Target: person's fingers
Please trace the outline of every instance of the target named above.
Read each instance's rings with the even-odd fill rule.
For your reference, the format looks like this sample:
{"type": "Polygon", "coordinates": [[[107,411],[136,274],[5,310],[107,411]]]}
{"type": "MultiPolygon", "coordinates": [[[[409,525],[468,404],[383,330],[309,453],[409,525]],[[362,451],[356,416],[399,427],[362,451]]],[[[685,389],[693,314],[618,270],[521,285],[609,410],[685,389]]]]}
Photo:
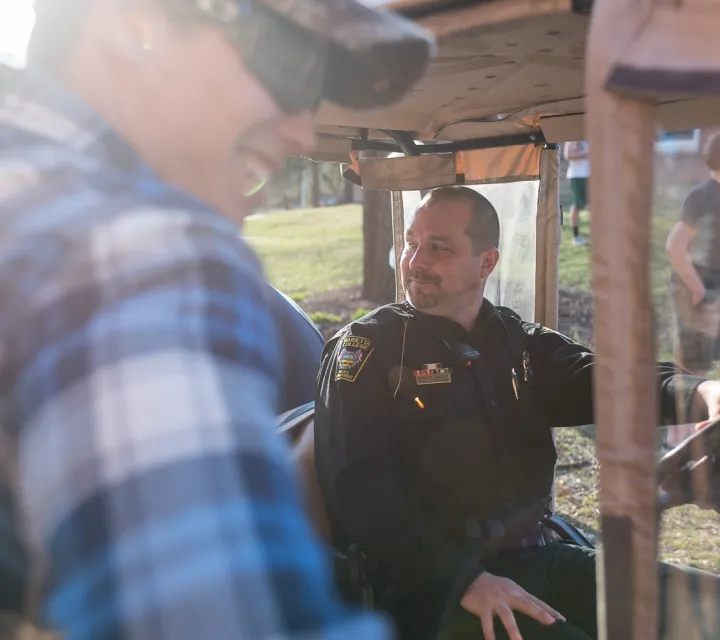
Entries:
{"type": "Polygon", "coordinates": [[[525,594],[525,596],[514,599],[511,603],[512,609],[519,611],[534,619],[540,623],[546,625],[550,625],[556,621],[555,617],[535,602],[534,598],[528,594],[525,594]]]}
{"type": "Polygon", "coordinates": [[[555,620],[559,620],[565,622],[566,618],[559,612],[553,608],[549,605],[538,598],[531,596],[536,604],[554,618],[555,620]]]}
{"type": "Polygon", "coordinates": [[[359,175],[360,175],[359,159],[359,155],[357,151],[353,150],[349,153],[350,160],[349,164],[352,170],[359,175]]]}
{"type": "Polygon", "coordinates": [[[496,611],[506,630],[510,639],[511,640],[522,640],[522,638],[514,615],[511,609],[504,603],[499,603],[496,608],[496,611]]]}
{"type": "Polygon", "coordinates": [[[494,627],[494,612],[490,609],[486,609],[479,614],[480,619],[482,624],[483,634],[485,640],[495,640],[494,627]]]}

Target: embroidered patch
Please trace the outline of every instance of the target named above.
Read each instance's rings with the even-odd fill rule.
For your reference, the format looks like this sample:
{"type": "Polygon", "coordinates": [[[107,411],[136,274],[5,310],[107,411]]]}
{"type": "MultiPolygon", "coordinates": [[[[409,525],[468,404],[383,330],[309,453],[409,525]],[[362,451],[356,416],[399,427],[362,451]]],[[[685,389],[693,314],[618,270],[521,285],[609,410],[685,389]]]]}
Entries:
{"type": "Polygon", "coordinates": [[[362,337],[354,336],[348,336],[343,339],[337,361],[335,381],[344,380],[350,382],[354,382],[372,352],[370,340],[362,337]]]}
{"type": "Polygon", "coordinates": [[[423,364],[422,369],[413,371],[417,385],[438,384],[447,383],[451,383],[451,369],[438,363],[431,364],[423,364]]]}

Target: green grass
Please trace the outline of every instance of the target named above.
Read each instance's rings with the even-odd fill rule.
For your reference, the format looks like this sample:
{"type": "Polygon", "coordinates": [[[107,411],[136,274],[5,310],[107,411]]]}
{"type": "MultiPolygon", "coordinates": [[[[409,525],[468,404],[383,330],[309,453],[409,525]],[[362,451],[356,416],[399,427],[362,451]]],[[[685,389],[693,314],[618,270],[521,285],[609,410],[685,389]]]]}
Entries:
{"type": "Polygon", "coordinates": [[[336,314],[329,313],[323,312],[315,312],[307,315],[316,325],[330,324],[334,323],[338,323],[342,321],[342,317],[336,314]]]}
{"type": "MultiPolygon", "coordinates": [[[[272,213],[247,220],[245,235],[262,259],[271,282],[298,302],[310,294],[360,284],[362,276],[362,214],[360,205],[345,206],[272,213]]],[[[575,247],[572,243],[571,226],[566,212],[560,256],[560,285],[590,290],[590,247],[575,247]]],[[[651,265],[654,293],[659,301],[665,300],[669,269],[664,250],[665,238],[677,214],[677,208],[671,204],[657,207],[653,220],[653,244],[651,265]]],[[[589,234],[589,214],[584,212],[581,217],[582,233],[589,234]]]]}
{"type": "MultiPolygon", "coordinates": [[[[344,206],[270,213],[249,219],[246,224],[245,235],[262,259],[271,282],[298,302],[303,301],[308,295],[362,284],[362,212],[360,204],[344,206]]],[[[670,312],[667,295],[667,283],[669,267],[664,249],[665,238],[677,215],[679,203],[667,201],[657,206],[653,218],[653,232],[651,265],[653,290],[658,315],[667,319],[670,312]]],[[[590,246],[577,247],[572,244],[572,230],[566,213],[559,259],[560,286],[590,290],[590,246]]],[[[672,350],[666,334],[658,338],[659,357],[669,358],[672,350]]],[[[584,212],[581,217],[581,229],[586,236],[590,236],[590,213],[584,212]]]]}
{"type": "Polygon", "coordinates": [[[368,314],[372,311],[372,309],[363,307],[360,307],[353,313],[351,318],[353,321],[358,320],[368,314]]]}
{"type": "MultiPolygon", "coordinates": [[[[678,211],[669,205],[660,205],[655,208],[653,216],[651,256],[651,272],[653,292],[656,297],[664,297],[667,292],[667,280],[669,273],[669,266],[665,251],[665,241],[669,232],[677,217],[678,211]]],[[[572,231],[568,213],[566,213],[562,234],[562,240],[559,263],[559,273],[560,285],[590,290],[591,286],[590,253],[590,244],[583,247],[577,247],[572,244],[572,231]]],[[[590,228],[590,214],[584,211],[581,215],[581,233],[591,241],[590,228]]]]}
{"type": "MultiPolygon", "coordinates": [[[[558,470],[556,474],[556,508],[563,517],[567,518],[591,535],[598,533],[600,526],[600,516],[597,487],[598,481],[598,462],[596,457],[592,429],[586,428],[555,430],[559,464],[583,462],[587,467],[570,471],[558,470]]],[[[659,538],[658,556],[661,560],[674,564],[688,565],[715,572],[720,572],[720,517],[714,511],[704,511],[695,506],[687,505],[666,512],[663,516],[659,538]]]]}
{"type": "MultiPolygon", "coordinates": [[[[261,257],[269,278],[274,285],[300,303],[310,294],[361,284],[362,272],[362,214],[360,205],[347,206],[277,212],[251,218],[246,223],[245,236],[261,257]]],[[[589,257],[588,247],[573,247],[570,227],[567,223],[563,230],[563,241],[560,254],[560,277],[562,285],[588,289],[590,284],[589,257]]],[[[587,214],[583,214],[583,228],[587,230],[589,220],[587,214]]]]}
{"type": "Polygon", "coordinates": [[[360,284],[362,275],[362,215],[360,205],[346,206],[273,213],[249,219],[245,227],[245,236],[261,257],[270,281],[283,292],[294,297],[360,284]]]}
{"type": "MultiPolygon", "coordinates": [[[[673,352],[670,332],[672,313],[668,291],[668,280],[670,273],[670,267],[665,249],[665,244],[668,233],[677,219],[680,203],[660,200],[653,210],[650,265],[652,293],[658,326],[665,328],[656,335],[658,355],[659,359],[672,359],[673,352]]],[[[591,213],[581,212],[581,232],[589,242],[587,246],[576,247],[572,242],[572,230],[567,212],[562,232],[562,241],[559,258],[559,279],[561,287],[570,287],[591,291],[591,247],[592,237],[590,227],[591,213]]]]}

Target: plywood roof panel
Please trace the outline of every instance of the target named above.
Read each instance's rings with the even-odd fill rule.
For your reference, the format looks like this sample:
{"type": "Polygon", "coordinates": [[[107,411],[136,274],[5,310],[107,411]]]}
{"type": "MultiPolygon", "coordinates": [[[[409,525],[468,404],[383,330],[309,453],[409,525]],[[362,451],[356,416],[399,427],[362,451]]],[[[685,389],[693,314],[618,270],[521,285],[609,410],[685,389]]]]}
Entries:
{"type": "MultiPolygon", "coordinates": [[[[442,24],[445,34],[439,40],[439,54],[426,76],[402,102],[389,109],[367,113],[348,111],[329,106],[321,111],[320,119],[321,125],[403,129],[416,132],[431,140],[454,123],[470,120],[508,118],[514,113],[538,105],[546,105],[542,113],[557,114],[556,103],[582,96],[585,37],[588,19],[572,12],[567,1],[533,2],[513,0],[497,0],[493,2],[474,5],[472,11],[485,11],[481,20],[467,20],[469,8],[454,10],[444,15],[442,24]],[[517,17],[500,23],[493,22],[487,11],[489,7],[517,17]],[[542,10],[527,12],[535,5],[542,10]],[[452,34],[447,31],[454,24],[452,34]]],[[[434,23],[429,19],[421,22],[434,23]]]]}
{"type": "MultiPolygon", "coordinates": [[[[328,105],[319,113],[320,131],[326,141],[330,136],[358,137],[358,132],[369,128],[371,138],[381,137],[380,128],[410,131],[417,139],[458,141],[543,130],[548,140],[559,142],[583,137],[585,103],[584,98],[585,51],[589,17],[573,11],[572,0],[484,0],[460,3],[456,0],[366,0],[399,11],[425,11],[418,22],[433,31],[438,38],[438,55],[424,79],[398,104],[391,108],[369,112],[352,112],[328,105]]],[[[703,126],[720,123],[720,110],[708,110],[707,103],[678,97],[674,101],[668,98],[660,109],[660,121],[666,130],[688,128],[688,114],[702,113],[703,126]]],[[[692,0],[699,3],[717,0],[692,0]]]]}

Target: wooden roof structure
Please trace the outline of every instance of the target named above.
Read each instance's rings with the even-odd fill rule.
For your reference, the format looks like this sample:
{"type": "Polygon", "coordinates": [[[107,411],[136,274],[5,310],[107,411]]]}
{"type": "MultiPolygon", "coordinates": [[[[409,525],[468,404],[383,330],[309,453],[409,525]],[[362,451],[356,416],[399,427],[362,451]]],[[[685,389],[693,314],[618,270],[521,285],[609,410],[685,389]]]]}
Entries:
{"type": "MultiPolygon", "coordinates": [[[[436,34],[440,52],[425,78],[400,104],[370,113],[347,112],[328,105],[320,112],[320,159],[346,161],[350,149],[405,151],[412,141],[451,143],[450,151],[588,139],[591,152],[592,256],[597,372],[595,379],[597,439],[604,550],[598,590],[600,637],[606,640],[655,640],[658,626],[658,594],[656,568],[656,429],[658,422],[653,312],[650,277],[650,232],[653,178],[653,144],[658,130],[674,131],[720,125],[720,1],[705,0],[365,0],[408,15],[436,34]]],[[[676,614],[683,626],[671,637],[702,638],[699,629],[692,629],[692,610],[676,614]]],[[[670,602],[688,601],[679,591],[667,595],[670,602]]],[[[429,144],[420,153],[433,152],[429,144]]]]}
{"type": "MultiPolygon", "coordinates": [[[[327,105],[319,113],[320,144],[317,159],[345,161],[350,147],[363,148],[359,140],[390,141],[387,131],[402,131],[417,140],[463,142],[472,149],[472,141],[497,142],[500,147],[515,140],[559,142],[583,139],[587,109],[585,78],[587,41],[591,22],[592,0],[365,0],[371,4],[402,12],[437,35],[438,55],[424,78],[401,102],[389,108],[368,112],[354,112],[327,105]]],[[[701,92],[687,91],[689,80],[679,84],[677,77],[672,89],[657,98],[657,125],[668,132],[720,124],[720,99],[706,88],[701,92]]],[[[644,56],[658,60],[672,57],[663,40],[636,42],[628,55],[634,59],[644,56]]],[[[628,58],[629,66],[620,70],[617,82],[640,87],[640,80],[632,72],[632,61],[628,58]]],[[[701,41],[713,39],[711,24],[699,22],[693,26],[701,41]]],[[[675,4],[687,4],[687,0],[665,0],[659,3],[671,13],[675,4]]],[[[658,29],[673,31],[673,21],[670,16],[665,23],[655,25],[658,29]]],[[[608,46],[615,47],[617,24],[608,36],[608,46]]],[[[712,6],[712,0],[690,0],[692,4],[712,6]]],[[[691,89],[706,85],[698,75],[691,89]]],[[[679,51],[693,42],[677,42],[679,51]]],[[[699,64],[700,75],[707,68],[699,64]]]]}

